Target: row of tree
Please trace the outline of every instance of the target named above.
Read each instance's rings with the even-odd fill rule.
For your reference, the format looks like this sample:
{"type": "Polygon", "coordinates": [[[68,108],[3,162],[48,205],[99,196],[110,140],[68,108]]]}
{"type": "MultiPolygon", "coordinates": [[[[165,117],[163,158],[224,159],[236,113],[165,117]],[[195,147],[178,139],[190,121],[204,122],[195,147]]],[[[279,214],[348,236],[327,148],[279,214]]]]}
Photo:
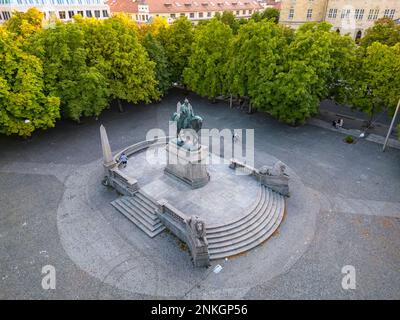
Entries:
{"type": "Polygon", "coordinates": [[[248,97],[256,109],[267,112],[281,121],[296,126],[318,112],[320,102],[324,99],[332,99],[339,103],[344,103],[367,112],[372,116],[378,111],[387,110],[392,114],[400,97],[400,27],[389,19],[381,20],[367,32],[359,45],[349,36],[344,36],[331,30],[331,25],[327,23],[306,23],[295,31],[268,19],[252,19],[240,27],[237,34],[220,20],[215,19],[196,28],[187,67],[183,70],[183,82],[192,90],[203,96],[213,98],[218,95],[232,94],[237,97],[248,97]]]}
{"type": "Polygon", "coordinates": [[[160,99],[174,83],[181,83],[200,95],[213,99],[222,95],[249,99],[254,108],[267,112],[285,123],[300,124],[317,112],[321,99],[332,98],[371,113],[384,109],[393,110],[400,93],[399,71],[400,65],[400,48],[397,25],[385,19],[369,30],[358,46],[351,38],[332,31],[328,23],[309,23],[294,31],[277,23],[279,15],[274,9],[254,14],[250,20],[236,19],[232,13],[226,12],[196,26],[182,16],[169,26],[165,20],[156,17],[152,23],[139,26],[122,14],[103,21],[76,16],[71,24],[58,22],[42,25],[43,15],[34,8],[25,13],[16,13],[0,30],[0,133],[28,136],[35,130],[52,127],[60,116],[78,121],[84,116],[97,116],[115,100],[121,108],[121,100],[133,103],[148,102],[160,99]]]}

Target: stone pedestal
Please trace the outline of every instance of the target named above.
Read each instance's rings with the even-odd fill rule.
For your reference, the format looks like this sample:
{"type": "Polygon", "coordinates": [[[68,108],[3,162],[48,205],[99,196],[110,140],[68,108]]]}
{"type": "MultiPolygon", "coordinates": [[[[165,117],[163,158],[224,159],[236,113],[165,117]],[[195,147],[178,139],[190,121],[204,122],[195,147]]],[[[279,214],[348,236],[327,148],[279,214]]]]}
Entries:
{"type": "Polygon", "coordinates": [[[206,169],[206,163],[208,155],[208,148],[199,144],[199,148],[195,150],[188,150],[183,147],[178,146],[175,142],[171,142],[166,146],[167,156],[167,164],[164,171],[167,174],[177,178],[190,186],[194,189],[199,188],[207,184],[210,178],[209,174],[206,169]]]}

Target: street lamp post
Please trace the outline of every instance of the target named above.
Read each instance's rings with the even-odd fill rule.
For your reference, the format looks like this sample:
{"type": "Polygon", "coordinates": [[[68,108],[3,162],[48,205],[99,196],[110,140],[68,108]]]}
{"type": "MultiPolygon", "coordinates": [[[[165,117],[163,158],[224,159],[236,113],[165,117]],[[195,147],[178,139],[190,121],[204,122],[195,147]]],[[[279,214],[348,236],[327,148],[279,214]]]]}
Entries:
{"type": "Polygon", "coordinates": [[[386,146],[390,135],[392,131],[396,117],[400,107],[400,98],[396,108],[395,112],[390,125],[387,135],[385,139],[382,151],[385,151],[386,146]]]}

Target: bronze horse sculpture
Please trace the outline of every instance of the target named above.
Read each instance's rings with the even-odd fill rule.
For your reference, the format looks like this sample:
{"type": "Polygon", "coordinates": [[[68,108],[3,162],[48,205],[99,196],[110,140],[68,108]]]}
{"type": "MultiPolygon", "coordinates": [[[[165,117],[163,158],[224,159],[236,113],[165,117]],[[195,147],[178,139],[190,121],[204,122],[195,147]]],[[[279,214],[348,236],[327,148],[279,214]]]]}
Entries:
{"type": "Polygon", "coordinates": [[[194,114],[193,109],[187,98],[182,105],[179,101],[177,107],[177,112],[174,113],[171,120],[177,122],[177,134],[179,134],[182,129],[192,129],[197,132],[202,128],[203,119],[199,116],[194,114]]]}

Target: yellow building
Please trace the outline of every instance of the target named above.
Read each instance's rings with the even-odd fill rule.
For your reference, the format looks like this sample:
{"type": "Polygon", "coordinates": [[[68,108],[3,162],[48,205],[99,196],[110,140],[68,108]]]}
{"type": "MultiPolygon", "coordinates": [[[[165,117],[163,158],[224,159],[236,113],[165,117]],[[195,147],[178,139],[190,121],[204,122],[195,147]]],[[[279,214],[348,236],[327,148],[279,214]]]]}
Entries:
{"type": "Polygon", "coordinates": [[[350,34],[355,38],[359,38],[363,36],[365,30],[373,25],[376,20],[383,17],[387,17],[393,19],[399,19],[400,15],[400,0],[281,0],[281,7],[280,22],[291,27],[296,28],[302,24],[309,21],[317,21],[315,22],[327,21],[333,25],[333,29],[343,34],[350,34]]]}
{"type": "Polygon", "coordinates": [[[261,4],[255,0],[167,0],[107,0],[112,13],[116,13],[123,12],[129,14],[133,19],[139,23],[146,23],[155,17],[161,17],[166,18],[169,23],[173,22],[177,17],[185,16],[194,23],[197,23],[198,21],[211,19],[217,13],[223,13],[223,11],[231,11],[237,18],[250,18],[253,13],[264,10],[261,4]]]}

